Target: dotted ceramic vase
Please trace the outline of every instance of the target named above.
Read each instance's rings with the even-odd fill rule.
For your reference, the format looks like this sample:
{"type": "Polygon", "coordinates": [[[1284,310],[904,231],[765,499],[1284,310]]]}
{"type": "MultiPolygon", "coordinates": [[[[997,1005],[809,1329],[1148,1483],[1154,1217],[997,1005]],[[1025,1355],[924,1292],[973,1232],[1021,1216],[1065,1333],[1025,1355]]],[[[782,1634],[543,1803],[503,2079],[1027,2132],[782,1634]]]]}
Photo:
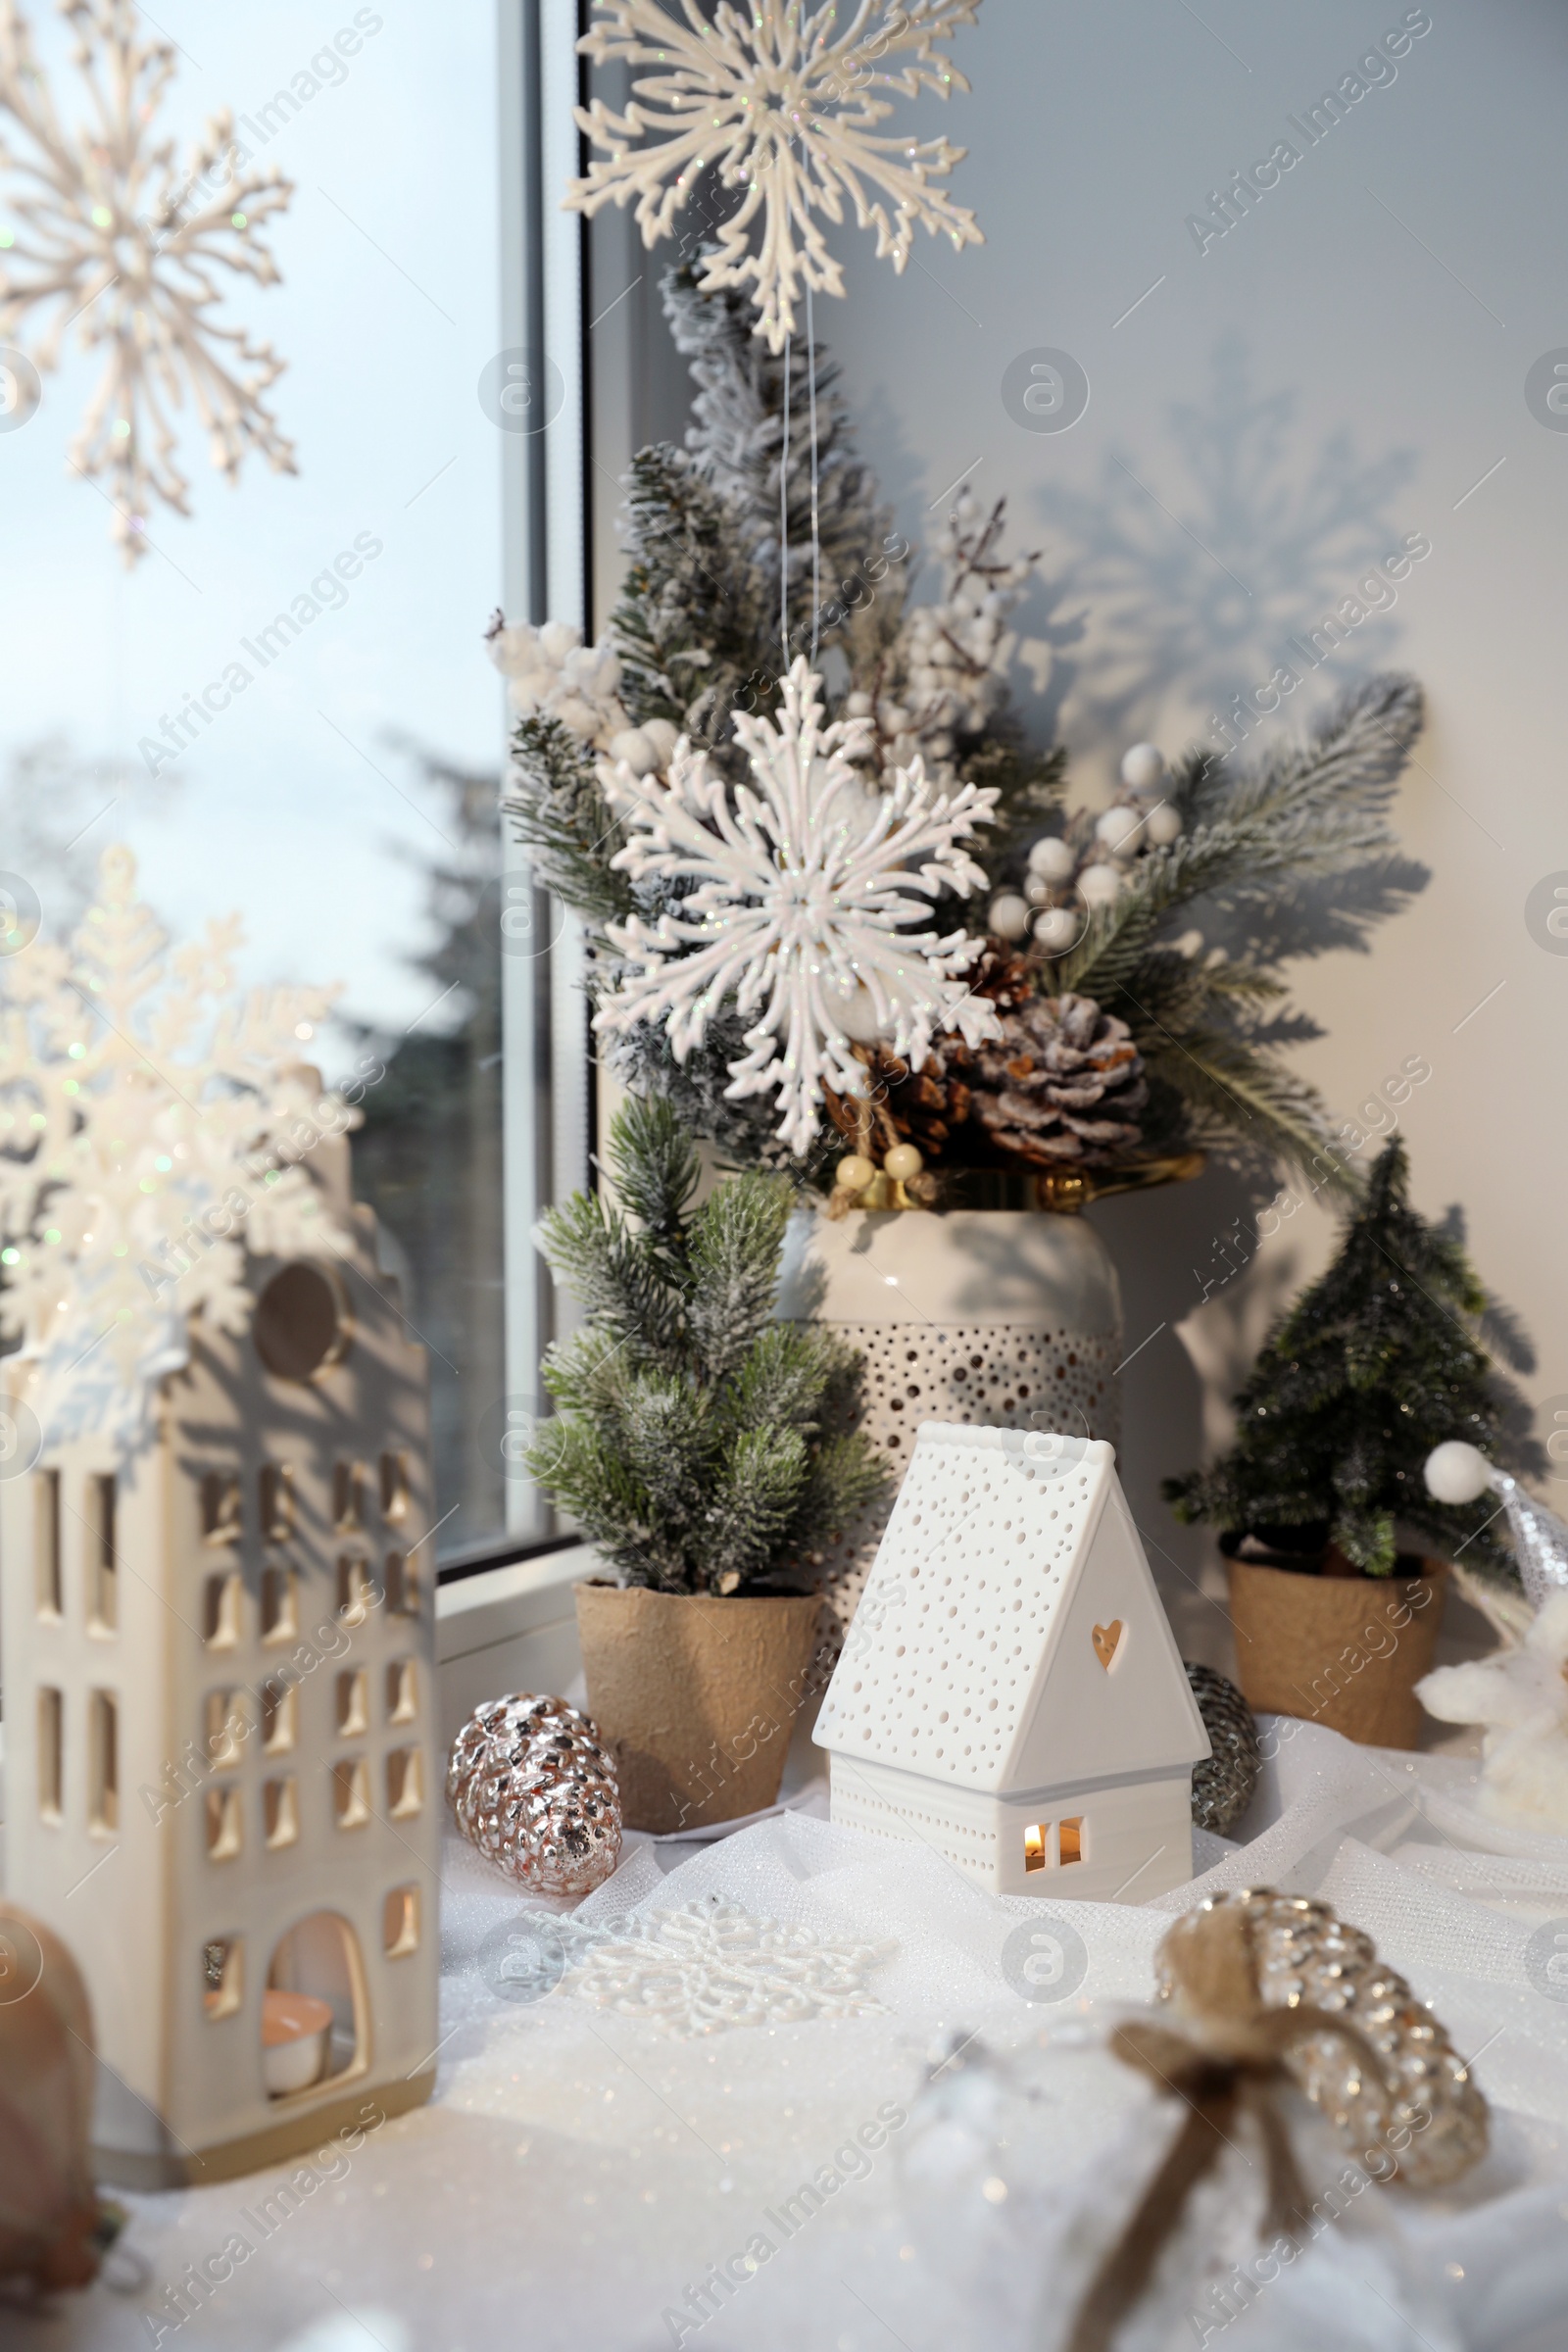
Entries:
{"type": "Polygon", "coordinates": [[[1118,1442],[1119,1422],[1114,1373],[1121,1356],[1121,1298],[1114,1265],[1098,1232],[1080,1216],[1026,1209],[960,1209],[943,1213],[853,1210],[837,1221],[812,1208],[793,1216],[785,1246],[779,1315],[790,1320],[821,1320],[840,1330],[864,1357],[864,1430],[898,1474],[880,1506],[844,1532],[819,1564],[823,1589],[842,1627],[851,1619],[922,1421],[930,1420],[1064,1433],[1118,1442]]]}

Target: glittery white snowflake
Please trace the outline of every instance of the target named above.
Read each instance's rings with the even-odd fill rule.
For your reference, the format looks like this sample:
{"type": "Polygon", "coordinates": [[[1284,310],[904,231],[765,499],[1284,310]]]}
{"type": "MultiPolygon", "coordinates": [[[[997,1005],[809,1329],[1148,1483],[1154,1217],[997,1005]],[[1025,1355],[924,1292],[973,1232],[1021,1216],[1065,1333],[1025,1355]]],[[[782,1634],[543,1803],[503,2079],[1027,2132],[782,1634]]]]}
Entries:
{"type": "Polygon", "coordinates": [[[665,235],[707,168],[714,169],[723,186],[747,191],[721,228],[701,283],[710,289],[755,281],[760,331],[776,353],[796,328],[796,303],[803,286],[842,296],[844,282],[814,214],[840,222],[848,194],[859,226],[876,228],[878,259],[890,254],[900,274],[907,265],[915,226],[950,236],[955,249],[984,241],[972,213],[928,183],[946,176],[964,154],[942,137],[921,141],[876,129],[896,110],[882,91],[946,97],[969,83],[933,45],[977,18],[980,0],[840,1],[754,0],[746,9],[721,0],[709,20],[694,0],[682,0],[679,19],[658,0],[595,0],[603,18],[578,45],[591,59],[658,69],[632,80],[632,103],[620,114],[598,100],[576,116],[580,129],[608,154],[568,188],[567,206],[592,215],[610,200],[623,207],[634,195],[645,246],[665,235]],[[750,250],[750,226],[762,214],[760,251],[750,250]],[[643,132],[659,142],[634,149],[643,132]]]}
{"type": "Polygon", "coordinates": [[[339,1097],[322,1097],[302,1057],[335,992],[283,987],[232,998],[237,919],[211,924],[206,938],[166,957],[167,937],[135,895],[135,858],[115,847],[101,859],[99,895],[69,949],[41,940],[0,962],[0,1240],[4,1240],[0,1328],[36,1369],[39,1419],[57,1417],[93,1381],[130,1387],[181,1359],[185,1316],[201,1312],[228,1332],[245,1328],[252,1299],[244,1284],[245,1252],[331,1251],[348,1244],[302,1162],[323,1138],[360,1122],[339,1097]]]}
{"type": "Polygon", "coordinates": [[[961,845],[991,815],[998,794],[972,785],[935,795],[918,757],[882,795],[868,792],[853,760],[863,749],[863,727],[854,720],[823,727],[820,682],[803,657],[789,672],[778,721],[736,713],[734,727],[758,787],[731,786],[682,738],[665,781],[620,764],[609,789],[632,836],[612,862],[637,879],[656,876],[696,886],[652,926],[636,915],[606,930],[612,946],[637,965],[601,1008],[596,1024],[609,1033],[662,1020],[675,1060],[685,1060],[729,994],[742,1017],[766,1007],[746,1035],[747,1054],[731,1065],[731,1100],[774,1090],[784,1106],[779,1135],[798,1153],[811,1142],[824,1077],[842,1094],[860,1094],[865,1077],[851,1043],[880,1038],[901,1057],[923,1061],[934,1030],[956,1028],[973,1045],[999,1034],[993,1005],[969,994],[960,978],[984,944],[962,931],[910,930],[941,892],[985,889],[986,875],[961,845]]]}
{"type": "Polygon", "coordinates": [[[867,1977],[897,1951],[892,1942],[836,1943],[806,1929],[756,1915],[726,1900],[710,1897],[629,1921],[621,1932],[592,1948],[563,1984],[564,1991],[603,2009],[648,2018],[678,2037],[702,2036],[733,2028],[888,2014],[868,1988],[867,1977]]]}
{"type": "Polygon", "coordinates": [[[283,369],[269,344],[253,345],[244,326],[215,324],[210,312],[221,298],[219,271],[275,284],[279,273],[256,230],[288,204],[293,188],[276,170],[247,171],[228,111],[214,116],[182,171],[175,168],[173,140],[153,143],[148,135],[176,64],[172,44],[143,34],[133,0],[58,0],[76,36],[74,59],[85,84],[89,117],[74,131],[63,126],[16,0],[0,0],[0,110],[25,137],[20,148],[0,133],[0,168],[17,182],[0,232],[0,342],[15,338],[29,311],[55,308],[30,355],[43,370],[57,366],[66,329],[76,320],[81,347],[103,349],[103,369],[68,460],[82,475],[107,475],[116,517],[110,532],[130,563],[146,550],[147,511],[156,497],[185,515],[189,483],[174,462],[175,413],[189,396],[210,439],[213,464],[233,481],[248,451],[256,450],[278,471],[295,471],[292,449],[260,396],[283,369]]]}

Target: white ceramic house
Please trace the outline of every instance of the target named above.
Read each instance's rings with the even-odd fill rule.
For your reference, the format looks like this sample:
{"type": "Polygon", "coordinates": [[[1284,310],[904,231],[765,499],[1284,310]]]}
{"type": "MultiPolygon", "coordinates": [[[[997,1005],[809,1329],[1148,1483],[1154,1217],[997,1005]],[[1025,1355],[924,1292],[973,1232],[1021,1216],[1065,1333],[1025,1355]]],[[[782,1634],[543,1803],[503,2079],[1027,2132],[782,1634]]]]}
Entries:
{"type": "Polygon", "coordinates": [[[832,1819],[886,1837],[924,1842],[994,1892],[1141,1901],[1192,1877],[1191,1773],[1210,1747],[1106,1444],[1041,1433],[924,1423],[814,1732],[830,1754],[832,1819]]]}
{"type": "Polygon", "coordinates": [[[151,1442],[127,1460],[90,1437],[45,1451],[31,1471],[0,1484],[7,1798],[6,1892],[64,1937],[85,1975],[101,2059],[95,2147],[102,2176],[136,2187],[214,2181],[311,2147],[372,2106],[387,2115],[428,2097],[435,2077],[440,1765],[435,1746],[432,1526],[425,1364],[376,1262],[373,1214],[350,1202],[347,1145],[325,1142],[314,1156],[353,1250],[345,1258],[252,1264],[257,1305],[243,1339],[191,1322],[189,1362],[161,1384],[151,1442]]]}

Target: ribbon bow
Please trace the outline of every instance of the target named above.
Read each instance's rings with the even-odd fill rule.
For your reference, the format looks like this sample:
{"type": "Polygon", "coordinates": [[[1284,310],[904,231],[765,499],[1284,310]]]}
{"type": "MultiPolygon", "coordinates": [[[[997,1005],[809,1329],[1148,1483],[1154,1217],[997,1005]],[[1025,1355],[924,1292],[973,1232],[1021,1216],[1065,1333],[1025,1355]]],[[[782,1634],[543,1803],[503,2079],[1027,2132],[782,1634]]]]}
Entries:
{"type": "Polygon", "coordinates": [[[1183,2125],[1120,2235],[1104,2257],[1080,2308],[1067,2352],[1107,2352],[1119,2324],[1140,2300],[1194,2190],[1218,2162],[1244,2115],[1254,2122],[1267,2168],[1263,2238],[1284,2235],[1294,2243],[1305,2229],[1309,2196],[1298,2167],[1279,2094],[1297,2082],[1290,2060],[1300,2042],[1332,2034],[1393,2100],[1398,2093],[1379,2054],[1361,2031],[1337,2014],[1313,2006],[1266,2007],[1261,1996],[1249,1907],[1239,1902],[1187,1913],[1160,1945],[1182,2019],[1180,2025],[1131,2021],[1117,2028],[1109,2044],[1116,2057],[1147,2074],[1160,2089],[1187,2103],[1183,2125]]]}

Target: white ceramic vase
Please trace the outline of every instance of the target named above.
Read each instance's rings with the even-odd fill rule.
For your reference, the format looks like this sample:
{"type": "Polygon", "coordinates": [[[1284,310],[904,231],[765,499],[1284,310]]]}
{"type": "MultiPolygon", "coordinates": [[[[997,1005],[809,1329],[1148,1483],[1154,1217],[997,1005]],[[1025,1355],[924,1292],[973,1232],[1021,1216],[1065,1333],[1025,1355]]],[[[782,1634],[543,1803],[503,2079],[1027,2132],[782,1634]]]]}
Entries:
{"type": "MultiPolygon", "coordinates": [[[[864,1430],[901,1477],[923,1420],[1057,1431],[1117,1442],[1119,1429],[1114,1374],[1122,1353],[1120,1291],[1114,1265],[1097,1230],[1080,1216],[1036,1209],[957,1209],[945,1213],[856,1209],[837,1221],[814,1207],[796,1210],[786,1238],[778,1314],[788,1320],[821,1320],[840,1330],[864,1357],[864,1430]]],[[[897,1491],[896,1479],[880,1506],[844,1532],[819,1562],[823,1587],[842,1624],[851,1618],[897,1491]]]]}

